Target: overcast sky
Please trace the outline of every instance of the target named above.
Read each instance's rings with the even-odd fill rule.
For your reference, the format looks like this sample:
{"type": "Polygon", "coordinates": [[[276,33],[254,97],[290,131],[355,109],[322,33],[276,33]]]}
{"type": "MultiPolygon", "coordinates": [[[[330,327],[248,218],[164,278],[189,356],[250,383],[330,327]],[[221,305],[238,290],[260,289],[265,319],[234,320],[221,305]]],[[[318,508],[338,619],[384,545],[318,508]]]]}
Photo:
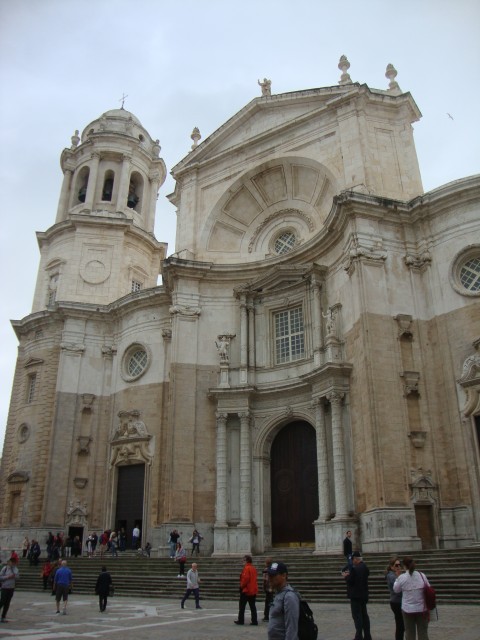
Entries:
{"type": "MultiPolygon", "coordinates": [[[[125,108],[135,114],[154,139],[159,137],[168,171],[190,150],[192,128],[197,125],[204,139],[261,92],[256,80],[266,77],[272,80],[272,94],[337,84],[341,73],[337,67],[340,55],[348,56],[352,80],[387,90],[386,65],[392,62],[398,71],[397,80],[402,90],[411,92],[424,117],[413,126],[425,192],[450,181],[480,172],[480,128],[478,115],[480,100],[480,0],[475,0],[247,0],[0,0],[0,156],[1,258],[5,296],[0,307],[0,444],[4,434],[18,343],[9,321],[30,314],[39,260],[35,231],[44,231],[54,223],[62,179],[59,158],[75,129],[81,129],[107,110],[120,107],[122,94],[127,94],[125,108]]],[[[174,190],[173,180],[169,177],[159,193],[156,221],[156,237],[174,251],[175,231],[175,208],[164,197],[174,190]]]]}

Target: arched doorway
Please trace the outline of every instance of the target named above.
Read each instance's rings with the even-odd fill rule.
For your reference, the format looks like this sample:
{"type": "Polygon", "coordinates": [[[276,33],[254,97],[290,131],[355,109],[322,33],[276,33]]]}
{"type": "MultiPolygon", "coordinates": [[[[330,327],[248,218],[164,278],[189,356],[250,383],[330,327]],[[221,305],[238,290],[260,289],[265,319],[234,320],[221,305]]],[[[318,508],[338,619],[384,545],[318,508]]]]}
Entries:
{"type": "Polygon", "coordinates": [[[299,421],[288,424],[278,433],[273,442],[271,450],[271,501],[272,545],[279,545],[314,543],[315,539],[313,522],[318,518],[318,483],[316,449],[316,431],[308,422],[299,421]]]}
{"type": "Polygon", "coordinates": [[[115,523],[115,528],[119,531],[123,528],[127,536],[129,546],[131,546],[133,528],[138,525],[143,535],[144,482],[145,484],[145,464],[133,464],[135,465],[119,466],[118,470],[117,493],[115,523]]]}

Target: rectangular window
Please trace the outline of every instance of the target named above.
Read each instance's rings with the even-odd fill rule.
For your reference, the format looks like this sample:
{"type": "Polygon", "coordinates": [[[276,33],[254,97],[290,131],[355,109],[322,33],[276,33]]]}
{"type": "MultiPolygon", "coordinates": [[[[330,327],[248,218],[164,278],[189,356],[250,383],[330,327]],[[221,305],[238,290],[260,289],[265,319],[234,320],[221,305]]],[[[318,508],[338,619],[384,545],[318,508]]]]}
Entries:
{"type": "Polygon", "coordinates": [[[142,288],[142,283],[138,282],[140,281],[132,280],[132,284],[131,289],[132,292],[137,292],[141,290],[142,288]]]}
{"type": "Polygon", "coordinates": [[[33,373],[28,376],[28,382],[27,399],[27,403],[29,403],[33,402],[35,395],[35,391],[37,374],[33,373]]]}
{"type": "Polygon", "coordinates": [[[290,310],[279,312],[274,315],[275,327],[275,358],[276,364],[280,364],[295,361],[304,357],[304,333],[303,312],[301,306],[290,310]]]}

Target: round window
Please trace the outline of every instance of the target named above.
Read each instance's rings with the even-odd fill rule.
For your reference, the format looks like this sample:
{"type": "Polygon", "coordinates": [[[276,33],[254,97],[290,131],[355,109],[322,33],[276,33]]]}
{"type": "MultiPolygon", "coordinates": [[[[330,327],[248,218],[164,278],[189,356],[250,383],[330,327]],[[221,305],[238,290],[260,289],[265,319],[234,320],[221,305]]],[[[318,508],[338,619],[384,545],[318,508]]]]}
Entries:
{"type": "Polygon", "coordinates": [[[452,264],[450,275],[452,285],[457,292],[463,295],[472,296],[480,296],[480,245],[471,245],[460,252],[455,258],[452,264]]]}
{"type": "Polygon", "coordinates": [[[137,343],[130,346],[125,352],[122,364],[122,371],[121,371],[123,379],[127,381],[132,381],[137,379],[143,375],[147,370],[151,361],[149,350],[143,345],[137,343]]]}
{"type": "Polygon", "coordinates": [[[296,234],[292,231],[284,231],[275,239],[274,244],[274,250],[277,255],[281,255],[286,253],[292,250],[296,243],[296,234]]]}
{"type": "Polygon", "coordinates": [[[20,426],[17,433],[18,440],[21,444],[27,441],[30,435],[30,429],[28,425],[24,423],[24,424],[20,425],[20,426]]]}

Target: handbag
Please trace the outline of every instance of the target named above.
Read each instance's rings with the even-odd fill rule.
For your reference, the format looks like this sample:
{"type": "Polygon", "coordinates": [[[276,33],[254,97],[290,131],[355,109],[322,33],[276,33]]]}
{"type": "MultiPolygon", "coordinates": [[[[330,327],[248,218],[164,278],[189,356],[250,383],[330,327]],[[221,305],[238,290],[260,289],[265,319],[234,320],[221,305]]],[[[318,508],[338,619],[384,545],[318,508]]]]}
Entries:
{"type": "Polygon", "coordinates": [[[425,606],[428,611],[434,610],[436,607],[436,592],[434,588],[427,584],[424,577],[422,573],[420,572],[424,585],[423,591],[424,595],[425,606]]]}
{"type": "Polygon", "coordinates": [[[113,584],[109,586],[109,596],[112,597],[114,596],[115,590],[113,584]]]}

